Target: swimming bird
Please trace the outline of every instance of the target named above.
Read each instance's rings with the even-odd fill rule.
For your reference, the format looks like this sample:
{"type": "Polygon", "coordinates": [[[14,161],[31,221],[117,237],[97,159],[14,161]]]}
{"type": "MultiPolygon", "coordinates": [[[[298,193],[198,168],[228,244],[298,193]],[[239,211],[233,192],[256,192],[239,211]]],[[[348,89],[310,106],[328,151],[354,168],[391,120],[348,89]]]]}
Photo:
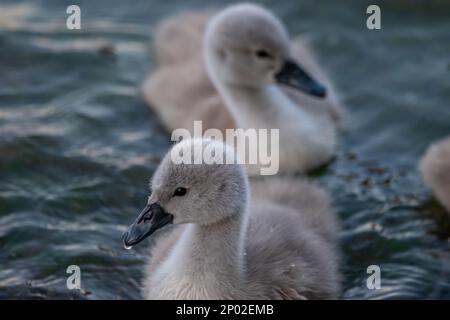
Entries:
{"type": "Polygon", "coordinates": [[[236,4],[228,7],[216,14],[186,13],[167,19],[157,29],[154,43],[156,68],[143,84],[142,89],[144,96],[169,132],[182,127],[192,131],[194,120],[202,120],[204,129],[215,128],[221,130],[237,128],[280,129],[280,172],[285,173],[309,171],[328,162],[335,153],[337,131],[341,125],[342,111],[331,83],[319,66],[302,40],[291,41],[281,21],[265,8],[252,4],[236,4]]]}
{"type": "Polygon", "coordinates": [[[449,137],[431,145],[422,159],[419,166],[422,175],[426,183],[430,186],[438,200],[440,201],[450,214],[450,137],[449,137]]]}
{"type": "Polygon", "coordinates": [[[152,179],[152,191],[147,205],[122,237],[126,248],[133,246],[150,236],[155,237],[144,281],[144,296],[148,299],[331,299],[337,297],[339,289],[336,247],[337,225],[327,194],[315,184],[301,179],[275,177],[260,179],[250,185],[248,178],[242,166],[238,164],[177,164],[172,161],[171,153],[175,154],[208,148],[231,159],[236,156],[234,149],[217,140],[205,139],[182,140],[172,148],[159,165],[152,179]],[[166,229],[157,234],[153,234],[160,229],[166,229]]]}

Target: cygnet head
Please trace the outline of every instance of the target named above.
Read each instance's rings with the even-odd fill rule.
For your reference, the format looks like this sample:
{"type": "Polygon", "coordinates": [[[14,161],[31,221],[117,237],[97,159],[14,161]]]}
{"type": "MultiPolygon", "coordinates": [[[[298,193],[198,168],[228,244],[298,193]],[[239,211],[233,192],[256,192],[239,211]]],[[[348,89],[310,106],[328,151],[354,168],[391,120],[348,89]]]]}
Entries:
{"type": "Polygon", "coordinates": [[[194,223],[200,225],[211,225],[237,215],[243,215],[246,211],[248,192],[248,184],[247,177],[242,166],[235,161],[229,165],[226,159],[236,159],[234,149],[220,142],[209,139],[186,139],[175,145],[164,158],[153,176],[151,183],[152,192],[145,207],[123,237],[124,245],[128,247],[138,243],[159,229],[171,223],[176,224],[194,223]],[[222,164],[217,161],[205,161],[205,157],[212,154],[216,159],[223,159],[222,164]],[[194,158],[203,155],[203,164],[194,164],[194,158]],[[176,159],[179,155],[183,155],[183,163],[176,159]]]}
{"type": "Polygon", "coordinates": [[[290,41],[287,33],[281,22],[270,12],[264,8],[253,4],[238,4],[229,7],[220,12],[211,19],[207,26],[204,38],[204,57],[208,73],[216,84],[252,88],[259,88],[274,83],[281,83],[295,88],[312,95],[320,97],[325,97],[326,89],[319,83],[313,79],[298,65],[290,57],[290,41]]]}

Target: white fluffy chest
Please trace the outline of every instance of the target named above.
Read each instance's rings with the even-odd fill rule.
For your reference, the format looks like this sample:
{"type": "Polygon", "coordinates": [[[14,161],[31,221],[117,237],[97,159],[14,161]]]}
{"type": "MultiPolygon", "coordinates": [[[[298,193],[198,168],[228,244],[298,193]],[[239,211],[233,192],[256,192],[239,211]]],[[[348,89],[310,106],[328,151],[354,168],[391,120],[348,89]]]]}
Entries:
{"type": "Polygon", "coordinates": [[[168,266],[163,264],[148,280],[150,281],[146,298],[149,299],[162,299],[175,300],[185,299],[189,300],[198,299],[219,299],[223,298],[219,292],[220,284],[212,278],[204,275],[200,278],[187,273],[178,272],[172,268],[163,269],[168,266]]]}
{"type": "MultiPolygon", "coordinates": [[[[280,90],[276,86],[272,86],[259,95],[240,95],[227,100],[238,127],[245,129],[251,128],[260,129],[279,129],[278,155],[280,172],[305,171],[323,164],[330,159],[334,152],[335,144],[335,134],[333,124],[321,117],[314,115],[297,105],[280,90]]],[[[248,171],[251,176],[260,171],[261,163],[257,165],[249,166],[248,171]]]]}
{"type": "Polygon", "coordinates": [[[219,292],[221,287],[213,273],[198,272],[190,262],[190,257],[185,254],[188,241],[186,240],[190,235],[190,231],[188,228],[184,233],[167,258],[147,279],[147,291],[145,295],[147,299],[221,299],[219,292]]]}

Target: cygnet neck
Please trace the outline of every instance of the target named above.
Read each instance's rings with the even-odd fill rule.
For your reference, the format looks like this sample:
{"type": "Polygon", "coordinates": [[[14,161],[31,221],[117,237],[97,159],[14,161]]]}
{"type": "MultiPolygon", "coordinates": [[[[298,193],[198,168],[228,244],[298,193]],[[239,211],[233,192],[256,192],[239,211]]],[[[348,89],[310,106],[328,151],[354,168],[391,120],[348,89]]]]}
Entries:
{"type": "Polygon", "coordinates": [[[203,284],[207,287],[209,283],[220,284],[229,287],[239,288],[244,277],[245,266],[244,259],[244,246],[247,215],[239,213],[218,222],[209,225],[189,224],[184,231],[176,245],[173,252],[183,263],[182,273],[191,275],[198,284],[203,284]]]}
{"type": "Polygon", "coordinates": [[[290,122],[295,118],[299,127],[307,124],[310,119],[309,115],[301,108],[295,105],[281,89],[277,84],[269,84],[256,87],[249,87],[234,85],[224,84],[216,82],[216,86],[224,99],[227,107],[230,111],[236,123],[237,127],[246,129],[251,128],[283,128],[285,124],[290,122]]]}

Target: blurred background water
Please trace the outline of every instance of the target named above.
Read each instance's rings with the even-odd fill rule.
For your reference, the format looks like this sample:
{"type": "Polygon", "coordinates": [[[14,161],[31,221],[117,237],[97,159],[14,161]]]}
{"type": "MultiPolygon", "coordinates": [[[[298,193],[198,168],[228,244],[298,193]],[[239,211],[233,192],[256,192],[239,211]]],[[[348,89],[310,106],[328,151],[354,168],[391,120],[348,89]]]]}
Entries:
{"type": "MultiPolygon", "coordinates": [[[[122,249],[121,234],[146,202],[149,178],[170,144],[168,133],[163,130],[155,116],[140,98],[138,87],[151,67],[151,32],[163,17],[187,9],[205,9],[205,2],[200,0],[168,1],[145,0],[139,1],[75,1],[81,8],[82,30],[66,30],[66,9],[73,1],[49,0],[26,1],[0,0],[0,298],[35,298],[139,299],[142,271],[150,241],[129,251],[122,249]],[[81,266],[83,291],[69,291],[66,287],[66,267],[73,264],[81,266]]],[[[342,299],[429,298],[450,299],[450,230],[448,217],[423,185],[416,169],[418,159],[430,142],[450,133],[450,2],[442,0],[376,0],[382,11],[382,31],[369,31],[366,27],[366,7],[374,1],[293,0],[279,1],[266,0],[262,2],[280,16],[293,35],[302,34],[309,39],[321,62],[336,84],[348,113],[348,132],[343,136],[338,157],[327,167],[314,174],[332,193],[343,227],[341,239],[343,284],[342,299]],[[382,274],[382,290],[367,290],[367,267],[373,264],[380,265],[382,274]]],[[[219,8],[228,3],[208,1],[209,6],[219,8]]]]}

